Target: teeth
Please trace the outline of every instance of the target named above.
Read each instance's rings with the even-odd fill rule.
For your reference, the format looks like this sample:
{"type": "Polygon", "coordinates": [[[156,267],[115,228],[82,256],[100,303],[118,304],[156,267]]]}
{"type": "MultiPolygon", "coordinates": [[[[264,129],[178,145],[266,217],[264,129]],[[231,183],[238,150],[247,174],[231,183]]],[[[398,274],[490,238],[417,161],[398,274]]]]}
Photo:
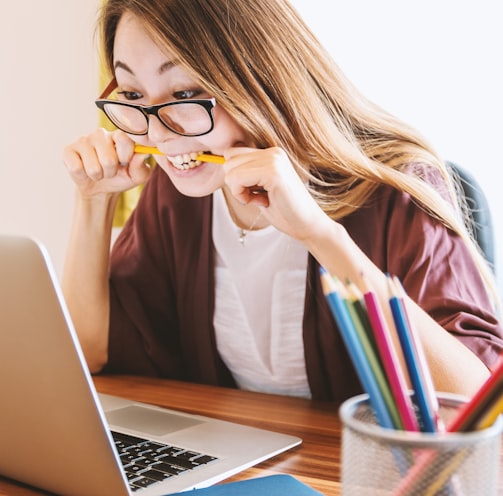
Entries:
{"type": "Polygon", "coordinates": [[[182,154],[174,156],[169,156],[167,157],[171,162],[174,166],[176,168],[180,170],[187,170],[192,169],[202,164],[202,162],[196,159],[199,153],[193,152],[189,154],[182,154]]]}

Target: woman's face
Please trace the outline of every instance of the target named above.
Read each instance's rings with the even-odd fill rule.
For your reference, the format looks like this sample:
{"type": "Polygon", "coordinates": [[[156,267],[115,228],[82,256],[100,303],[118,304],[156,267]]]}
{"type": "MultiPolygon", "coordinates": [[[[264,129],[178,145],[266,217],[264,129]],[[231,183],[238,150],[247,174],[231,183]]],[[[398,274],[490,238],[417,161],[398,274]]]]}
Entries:
{"type": "MultiPolygon", "coordinates": [[[[153,105],[187,99],[205,99],[213,97],[205,92],[189,74],[171,58],[161,51],[144,30],[136,17],[125,12],[118,25],[114,45],[114,66],[120,100],[143,105],[153,105]]],[[[210,163],[196,164],[194,160],[190,160],[187,168],[187,157],[204,151],[221,156],[226,149],[235,146],[253,146],[251,140],[229,115],[217,103],[214,111],[214,129],[208,134],[197,137],[186,137],[175,134],[168,129],[154,116],[150,116],[148,134],[144,136],[130,136],[137,142],[144,145],[157,147],[163,154],[154,156],[159,166],[167,173],[177,189],[183,194],[196,197],[210,194],[223,185],[224,174],[221,165],[210,163]]]]}

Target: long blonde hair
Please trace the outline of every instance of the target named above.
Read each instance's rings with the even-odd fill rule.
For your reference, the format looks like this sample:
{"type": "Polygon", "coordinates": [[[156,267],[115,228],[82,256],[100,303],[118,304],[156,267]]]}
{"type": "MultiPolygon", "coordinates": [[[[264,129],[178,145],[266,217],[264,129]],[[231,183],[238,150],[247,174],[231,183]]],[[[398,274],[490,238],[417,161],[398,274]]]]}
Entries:
{"type": "Polygon", "coordinates": [[[386,184],[408,193],[425,210],[463,238],[473,255],[487,284],[489,292],[495,302],[499,301],[493,275],[472,237],[458,206],[462,204],[458,189],[443,161],[429,144],[414,130],[366,99],[347,79],[295,10],[287,0],[107,0],[102,11],[101,34],[106,62],[112,73],[113,67],[113,46],[117,25],[124,12],[129,12],[138,18],[154,41],[189,72],[200,83],[252,138],[259,147],[279,146],[286,151],[299,174],[310,184],[311,192],[328,215],[337,221],[359,208],[381,184],[386,184]],[[439,172],[445,181],[445,191],[439,192],[419,175],[409,173],[411,164],[418,165],[417,170],[430,168],[439,172]]]}

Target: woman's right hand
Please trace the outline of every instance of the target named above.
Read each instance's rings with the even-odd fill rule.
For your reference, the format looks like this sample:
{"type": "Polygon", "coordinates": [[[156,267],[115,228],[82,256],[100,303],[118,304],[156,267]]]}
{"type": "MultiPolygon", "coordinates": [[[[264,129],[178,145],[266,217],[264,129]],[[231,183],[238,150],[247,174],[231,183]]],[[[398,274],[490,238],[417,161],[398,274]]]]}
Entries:
{"type": "Polygon", "coordinates": [[[98,129],[92,133],[81,137],[73,143],[64,148],[63,161],[72,179],[83,197],[90,197],[101,194],[122,192],[145,182],[149,177],[151,170],[145,160],[146,156],[134,153],[134,143],[127,134],[119,130],[111,132],[104,129],[98,129]]]}

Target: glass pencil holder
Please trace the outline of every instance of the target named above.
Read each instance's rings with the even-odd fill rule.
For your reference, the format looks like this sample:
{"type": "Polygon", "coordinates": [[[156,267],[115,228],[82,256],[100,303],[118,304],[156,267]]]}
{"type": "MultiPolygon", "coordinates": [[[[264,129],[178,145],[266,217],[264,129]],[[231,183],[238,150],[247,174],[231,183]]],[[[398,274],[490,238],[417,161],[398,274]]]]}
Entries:
{"type": "MultiPolygon", "coordinates": [[[[499,491],[501,433],[503,429],[503,419],[501,415],[490,428],[466,433],[430,433],[408,432],[383,428],[378,425],[369,403],[367,394],[363,394],[346,400],[341,406],[339,412],[342,423],[342,496],[497,496],[499,491]]],[[[441,419],[446,425],[464,401],[457,395],[438,394],[441,419]]]]}

